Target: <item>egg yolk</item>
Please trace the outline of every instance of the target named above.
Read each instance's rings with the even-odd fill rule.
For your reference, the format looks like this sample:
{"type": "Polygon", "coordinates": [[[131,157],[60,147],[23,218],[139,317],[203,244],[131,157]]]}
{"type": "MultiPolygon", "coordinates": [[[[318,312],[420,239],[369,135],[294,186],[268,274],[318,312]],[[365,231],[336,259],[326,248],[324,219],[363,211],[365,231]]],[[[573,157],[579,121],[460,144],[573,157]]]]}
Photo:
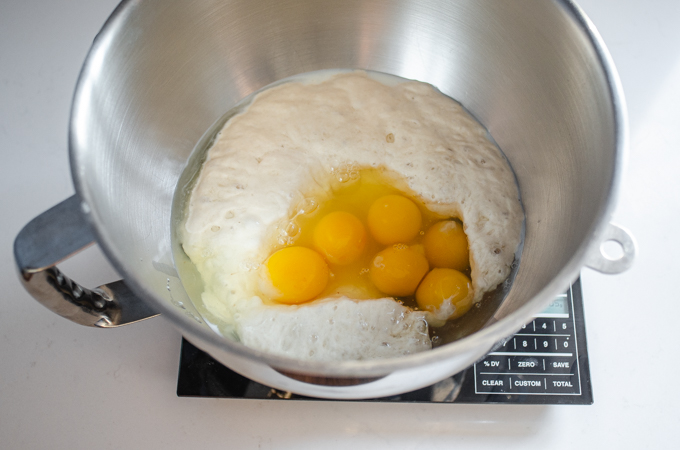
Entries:
{"type": "Polygon", "coordinates": [[[321,293],[328,283],[329,275],[329,269],[323,258],[315,251],[304,247],[294,246],[278,250],[269,257],[266,263],[266,267],[268,274],[268,280],[272,289],[266,289],[270,299],[280,303],[291,304],[297,304],[309,301],[321,293]]]}
{"type": "Polygon", "coordinates": [[[429,268],[426,258],[419,252],[403,244],[397,244],[378,253],[375,257],[370,267],[370,273],[371,279],[375,286],[382,292],[388,295],[397,296],[408,296],[413,294],[424,275],[426,274],[429,268]]]}
{"type": "Polygon", "coordinates": [[[459,271],[464,272],[469,269],[469,254],[467,237],[463,229],[463,224],[456,220],[448,220],[437,222],[428,229],[423,238],[423,243],[428,261],[433,267],[455,269],[459,271]]]}
{"type": "Polygon", "coordinates": [[[453,269],[441,268],[435,268],[426,275],[416,292],[416,300],[420,309],[432,312],[436,312],[436,310],[447,311],[441,307],[446,302],[450,302],[445,308],[450,305],[452,312],[446,319],[455,319],[463,315],[468,312],[472,305],[472,296],[469,294],[472,288],[470,279],[465,275],[459,271],[453,269]]]}
{"type": "Polygon", "coordinates": [[[366,232],[364,227],[360,220],[352,214],[344,211],[335,211],[324,216],[315,227],[313,238],[314,247],[332,264],[345,265],[356,261],[361,255],[366,245],[366,232]]]}
{"type": "Polygon", "coordinates": [[[418,207],[414,202],[403,196],[399,195],[387,195],[376,200],[371,206],[368,212],[367,220],[369,229],[374,239],[384,245],[408,242],[414,239],[419,234],[422,220],[421,212],[418,207]]]}

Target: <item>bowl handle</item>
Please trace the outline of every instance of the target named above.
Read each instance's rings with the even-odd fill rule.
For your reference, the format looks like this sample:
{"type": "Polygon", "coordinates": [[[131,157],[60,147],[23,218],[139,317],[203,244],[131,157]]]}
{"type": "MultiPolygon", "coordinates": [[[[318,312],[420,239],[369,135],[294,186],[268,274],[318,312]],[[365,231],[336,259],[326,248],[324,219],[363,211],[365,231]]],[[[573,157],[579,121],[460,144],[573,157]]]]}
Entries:
{"type": "Polygon", "coordinates": [[[621,273],[627,270],[632,266],[637,250],[635,239],[629,231],[624,228],[614,224],[609,223],[600,237],[596,247],[588,255],[586,259],[585,265],[590,268],[605,274],[616,274],[621,273]],[[602,248],[604,243],[608,241],[612,241],[619,244],[623,252],[621,256],[617,258],[612,258],[606,255],[602,248]]]}
{"type": "Polygon", "coordinates": [[[26,225],[18,234],[14,243],[14,254],[21,281],[28,292],[43,305],[59,315],[79,324],[104,328],[116,327],[159,315],[132,293],[122,280],[107,284],[91,290],[83,287],[63,274],[55,265],[95,242],[95,238],[80,209],[81,203],[78,197],[74,195],[41,214],[26,225]]]}

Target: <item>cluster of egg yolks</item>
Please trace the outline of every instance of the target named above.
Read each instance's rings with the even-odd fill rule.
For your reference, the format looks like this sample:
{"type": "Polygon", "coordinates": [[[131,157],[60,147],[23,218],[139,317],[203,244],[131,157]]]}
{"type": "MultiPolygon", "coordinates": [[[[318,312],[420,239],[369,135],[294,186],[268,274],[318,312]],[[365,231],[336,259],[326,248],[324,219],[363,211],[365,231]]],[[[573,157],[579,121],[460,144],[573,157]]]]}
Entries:
{"type": "Polygon", "coordinates": [[[298,215],[295,220],[300,231],[291,247],[285,247],[272,254],[266,263],[270,282],[275,291],[282,293],[278,297],[269,295],[269,299],[279,303],[296,304],[319,298],[343,295],[359,300],[393,296],[410,306],[425,310],[435,311],[447,302],[454,306],[451,318],[456,318],[467,312],[471,306],[468,245],[462,224],[457,220],[438,215],[430,211],[414,197],[405,195],[394,186],[399,181],[377,169],[361,170],[359,180],[341,186],[311,214],[298,215]],[[304,249],[308,252],[295,251],[288,254],[291,249],[304,249]]]}

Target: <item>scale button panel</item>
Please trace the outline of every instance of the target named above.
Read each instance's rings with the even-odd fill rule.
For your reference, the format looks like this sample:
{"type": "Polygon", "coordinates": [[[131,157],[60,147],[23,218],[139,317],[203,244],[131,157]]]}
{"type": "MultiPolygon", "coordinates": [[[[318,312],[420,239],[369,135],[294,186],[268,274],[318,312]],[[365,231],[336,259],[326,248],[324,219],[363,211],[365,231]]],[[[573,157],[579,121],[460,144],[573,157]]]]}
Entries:
{"type": "Polygon", "coordinates": [[[575,324],[571,294],[571,289],[568,293],[558,296],[545,311],[537,315],[516,334],[503,342],[501,346],[474,365],[475,385],[475,393],[480,394],[580,395],[581,391],[578,361],[578,348],[575,332],[575,324]]]}

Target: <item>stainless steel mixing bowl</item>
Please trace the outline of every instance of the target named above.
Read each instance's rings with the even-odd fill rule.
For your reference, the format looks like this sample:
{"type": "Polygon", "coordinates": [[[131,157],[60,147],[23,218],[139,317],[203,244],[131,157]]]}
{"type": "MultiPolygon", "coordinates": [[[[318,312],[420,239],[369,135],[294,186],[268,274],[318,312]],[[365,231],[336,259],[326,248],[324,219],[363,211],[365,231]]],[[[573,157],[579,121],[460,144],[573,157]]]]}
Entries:
{"type": "Polygon", "coordinates": [[[16,239],[15,256],[26,288],[55,312],[84,324],[108,328],[160,313],[175,324],[190,341],[236,371],[263,384],[309,396],[332,398],[360,398],[390,395],[430,385],[462,369],[484,355],[498,341],[512,334],[575,279],[584,264],[605,272],[622,271],[632,262],[634,241],[624,230],[609,224],[626,146],[625,108],[620,85],[610,57],[592,24],[571,1],[383,0],[123,0],[96,37],[77,84],[70,123],[70,154],[76,195],[31,222],[16,239]],[[293,360],[260,353],[215,334],[195,311],[176,273],[171,252],[171,207],[174,188],[191,152],[203,133],[240,99],[270,83],[299,73],[332,68],[362,68],[429,82],[467,107],[490,131],[516,171],[526,213],[526,234],[521,265],[509,295],[481,331],[432,351],[392,360],[325,363],[293,360]],[[53,265],[95,239],[126,280],[92,290],[81,288],[53,265]],[[625,250],[622,259],[608,260],[599,250],[605,240],[619,241],[625,250]]]}

